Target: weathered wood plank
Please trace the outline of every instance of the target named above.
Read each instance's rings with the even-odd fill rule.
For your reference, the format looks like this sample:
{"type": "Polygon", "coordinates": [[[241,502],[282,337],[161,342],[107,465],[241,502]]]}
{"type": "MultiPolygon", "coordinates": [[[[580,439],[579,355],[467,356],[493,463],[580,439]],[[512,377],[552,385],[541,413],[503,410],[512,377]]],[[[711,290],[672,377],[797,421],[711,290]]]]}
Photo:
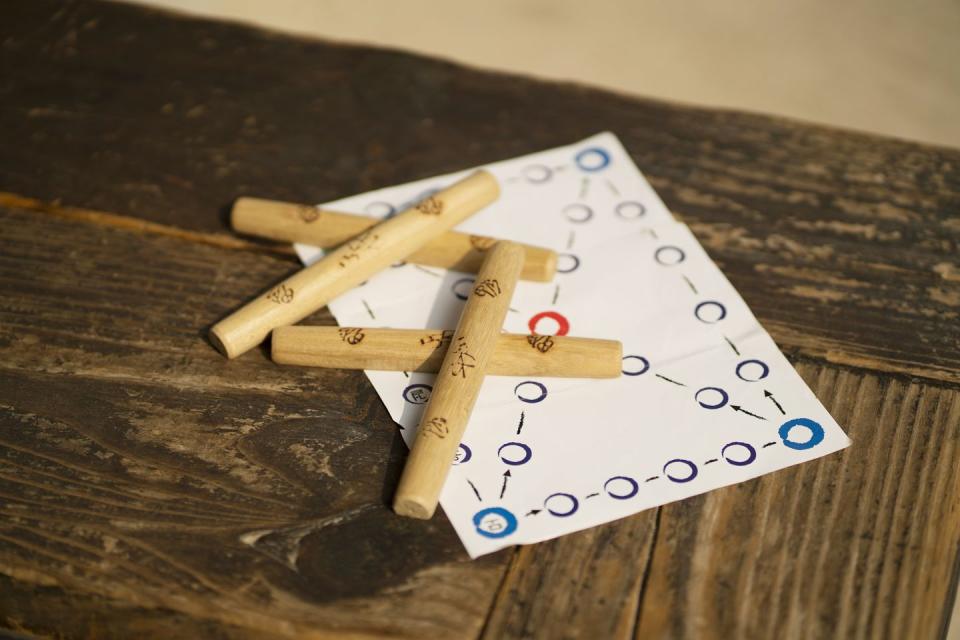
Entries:
{"type": "Polygon", "coordinates": [[[960,151],[928,147],[766,117],[684,107],[581,88],[486,73],[412,55],[295,39],[239,26],[171,16],[120,5],[40,0],[6,8],[0,27],[5,72],[0,83],[0,125],[7,143],[0,148],[0,191],[161,222],[191,231],[225,233],[224,209],[239,194],[315,202],[563,144],[604,129],[616,132],[677,216],[688,222],[781,345],[796,352],[843,364],[960,382],[960,315],[960,151]]]}
{"type": "MultiPolygon", "coordinates": [[[[199,629],[213,624],[229,638],[232,626],[277,635],[341,634],[455,637],[479,633],[509,553],[470,562],[445,517],[426,522],[395,518],[388,505],[405,453],[394,426],[375,393],[361,375],[277,367],[260,354],[228,363],[201,338],[205,319],[234,304],[236,283],[252,284],[289,268],[275,257],[0,208],[0,392],[0,572],[14,582],[9,599],[0,596],[0,621],[37,631],[51,628],[41,606],[17,607],[31,588],[40,603],[63,608],[78,635],[93,634],[98,620],[168,610],[193,619],[199,629]],[[80,612],[92,601],[104,610],[88,617],[80,612]]],[[[119,637],[128,626],[122,624],[105,634],[119,637]]]]}
{"type": "Polygon", "coordinates": [[[871,373],[803,361],[797,369],[849,432],[855,444],[838,454],[643,513],[604,527],[520,550],[513,560],[485,631],[488,637],[609,637],[666,638],[845,638],[860,637],[933,638],[942,633],[950,614],[960,538],[960,480],[960,392],[903,379],[885,379],[871,373]],[[618,588],[604,589],[612,580],[618,588]]]}

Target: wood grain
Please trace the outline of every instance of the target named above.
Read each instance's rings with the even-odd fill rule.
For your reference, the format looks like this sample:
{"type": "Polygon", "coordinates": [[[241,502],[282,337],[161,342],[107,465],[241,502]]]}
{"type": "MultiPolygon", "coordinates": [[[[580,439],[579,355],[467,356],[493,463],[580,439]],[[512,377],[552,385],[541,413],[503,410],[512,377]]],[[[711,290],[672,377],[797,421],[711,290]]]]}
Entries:
{"type": "MultiPolygon", "coordinates": [[[[176,17],[120,4],[36,0],[0,8],[0,130],[0,459],[0,626],[23,633],[73,637],[288,637],[292,635],[438,637],[942,637],[960,570],[956,476],[960,375],[960,152],[747,114],[697,109],[495,74],[401,53],[301,40],[233,25],[176,17]],[[237,362],[224,362],[201,338],[208,325],[298,265],[288,250],[236,238],[227,232],[228,205],[244,192],[292,202],[316,202],[564,144],[605,129],[615,131],[668,205],[695,233],[854,441],[843,453],[551,542],[468,562],[448,523],[398,520],[385,507],[405,453],[379,400],[360,373],[276,368],[259,349],[237,362]]],[[[332,324],[324,311],[308,322],[332,324]]]]}

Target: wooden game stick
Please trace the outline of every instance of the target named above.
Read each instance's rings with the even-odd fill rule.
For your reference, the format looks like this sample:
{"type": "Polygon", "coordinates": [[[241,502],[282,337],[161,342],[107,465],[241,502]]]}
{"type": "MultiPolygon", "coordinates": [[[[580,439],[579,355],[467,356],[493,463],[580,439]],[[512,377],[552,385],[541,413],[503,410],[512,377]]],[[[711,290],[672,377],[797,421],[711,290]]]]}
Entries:
{"type": "Polygon", "coordinates": [[[498,198],[499,187],[495,178],[481,169],[390,219],[384,221],[352,238],[316,262],[283,281],[215,325],[210,330],[210,341],[229,358],[234,358],[262,342],[273,329],[295,323],[327,304],[333,298],[358,285],[393,263],[404,259],[411,253],[498,198]]]}
{"type": "MultiPolygon", "coordinates": [[[[234,203],[231,214],[231,224],[237,232],[281,241],[305,243],[326,249],[337,246],[376,224],[377,219],[322,209],[312,206],[247,197],[241,197],[234,203]]],[[[405,258],[407,262],[471,273],[477,272],[487,251],[498,239],[448,231],[405,258]]],[[[556,274],[557,255],[553,250],[522,244],[525,251],[524,266],[520,277],[524,280],[547,282],[556,274]]]]}
{"type": "Polygon", "coordinates": [[[522,266],[523,250],[514,243],[500,242],[491,249],[480,270],[472,292],[467,301],[440,368],[415,441],[403,471],[393,505],[395,512],[404,516],[427,519],[433,515],[445,480],[476,400],[490,360],[500,335],[502,326],[522,266]]]}
{"type": "MultiPolygon", "coordinates": [[[[272,358],[276,363],[318,367],[435,373],[439,370],[453,335],[453,330],[423,330],[318,326],[290,326],[277,328],[272,334],[272,358]]],[[[487,375],[594,378],[611,378],[620,376],[622,365],[622,346],[619,341],[588,338],[503,334],[497,338],[487,370],[487,375]]]]}

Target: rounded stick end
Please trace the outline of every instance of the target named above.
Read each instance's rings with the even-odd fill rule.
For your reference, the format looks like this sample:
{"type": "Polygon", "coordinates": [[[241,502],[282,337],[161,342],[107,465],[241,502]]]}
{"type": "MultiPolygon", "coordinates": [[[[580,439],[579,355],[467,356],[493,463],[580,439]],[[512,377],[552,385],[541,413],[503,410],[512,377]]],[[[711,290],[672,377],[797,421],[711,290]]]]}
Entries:
{"type": "Polygon", "coordinates": [[[214,325],[208,333],[208,338],[212,345],[222,354],[229,359],[235,358],[239,353],[231,347],[229,343],[220,333],[218,329],[218,325],[214,325]]]}
{"type": "Polygon", "coordinates": [[[398,497],[394,499],[393,509],[397,514],[401,516],[427,520],[433,516],[436,506],[435,502],[431,505],[421,498],[413,497],[398,497]]]}

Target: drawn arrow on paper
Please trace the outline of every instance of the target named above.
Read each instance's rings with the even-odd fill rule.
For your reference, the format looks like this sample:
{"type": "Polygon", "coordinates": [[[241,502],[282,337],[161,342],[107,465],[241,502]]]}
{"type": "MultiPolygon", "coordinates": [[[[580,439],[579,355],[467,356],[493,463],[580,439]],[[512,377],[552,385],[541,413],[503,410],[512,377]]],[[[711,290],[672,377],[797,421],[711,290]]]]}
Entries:
{"type": "Polygon", "coordinates": [[[501,499],[504,497],[507,486],[508,481],[511,476],[511,472],[509,469],[504,472],[503,477],[503,482],[500,494],[501,499]]]}
{"type": "Polygon", "coordinates": [[[765,417],[755,414],[743,408],[739,405],[730,405],[735,411],[740,412],[761,420],[767,420],[765,417]]]}
{"type": "Polygon", "coordinates": [[[534,509],[525,514],[527,516],[536,515],[542,511],[539,509],[534,509]]]}
{"type": "Polygon", "coordinates": [[[783,416],[785,412],[783,408],[770,391],[764,389],[764,396],[772,401],[783,416]]]}

